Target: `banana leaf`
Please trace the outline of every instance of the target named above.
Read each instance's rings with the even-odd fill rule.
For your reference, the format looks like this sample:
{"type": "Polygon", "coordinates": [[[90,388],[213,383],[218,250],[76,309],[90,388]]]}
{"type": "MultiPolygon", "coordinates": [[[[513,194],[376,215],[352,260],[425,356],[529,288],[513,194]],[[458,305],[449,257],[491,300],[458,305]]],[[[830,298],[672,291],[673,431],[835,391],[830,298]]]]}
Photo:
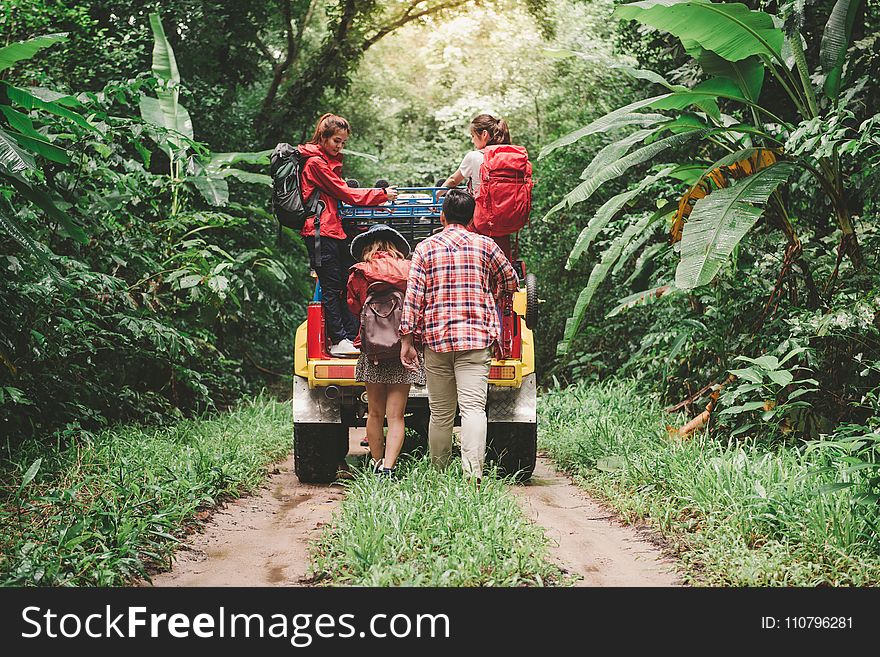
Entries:
{"type": "Polygon", "coordinates": [[[149,19],[154,38],[154,44],[152,54],[152,64],[151,69],[155,77],[168,83],[180,85],[180,77],[173,50],[167,39],[158,13],[150,13],[149,19]]]}
{"type": "Polygon", "coordinates": [[[67,33],[56,33],[54,34],[46,35],[19,42],[0,48],[0,71],[9,68],[19,61],[29,59],[42,49],[67,40],[67,33]]]}
{"type": "Polygon", "coordinates": [[[264,174],[260,174],[241,170],[233,168],[229,168],[212,175],[215,177],[226,178],[231,176],[242,182],[256,184],[271,186],[273,182],[271,176],[264,174]]]}
{"type": "Polygon", "coordinates": [[[20,146],[27,148],[33,153],[37,154],[59,163],[66,164],[70,161],[68,153],[63,149],[48,142],[43,134],[34,129],[31,119],[26,115],[6,105],[0,105],[0,111],[7,120],[10,126],[20,134],[14,136],[20,146]]]}
{"type": "Polygon", "coordinates": [[[602,185],[609,180],[619,177],[631,167],[645,162],[655,157],[666,149],[680,146],[693,139],[702,137],[707,134],[707,130],[695,130],[691,132],[676,134],[642,147],[600,170],[591,177],[585,180],[567,194],[560,203],[549,211],[546,216],[548,216],[563,205],[570,207],[586,200],[602,185]]]}
{"type": "Polygon", "coordinates": [[[747,232],[753,226],[764,211],[763,205],[775,189],[789,178],[794,168],[794,164],[787,162],[778,162],[731,186],[717,190],[697,201],[684,228],[681,243],[681,259],[676,269],[675,286],[682,290],[687,290],[707,284],[714,278],[747,232]]]}
{"type": "Polygon", "coordinates": [[[68,152],[42,139],[34,138],[30,136],[21,134],[13,134],[21,146],[25,147],[30,151],[52,161],[62,164],[66,164],[70,162],[68,152]]]}
{"type": "Polygon", "coordinates": [[[627,244],[626,244],[611,271],[611,276],[616,276],[629,261],[633,255],[647,243],[655,234],[657,225],[656,220],[665,215],[668,216],[675,209],[671,207],[661,215],[656,215],[645,225],[645,229],[638,234],[627,244]]]}
{"type": "Polygon", "coordinates": [[[765,72],[765,66],[759,56],[753,56],[734,62],[729,61],[710,51],[701,48],[694,56],[706,74],[711,76],[725,78],[733,81],[742,92],[745,98],[754,103],[758,102],[763,84],[765,72]]]}
{"type": "Polygon", "coordinates": [[[28,169],[36,169],[36,165],[32,155],[23,149],[16,138],[12,134],[0,129],[0,165],[12,174],[18,174],[28,169]]]}
{"type": "Polygon", "coordinates": [[[192,122],[186,109],[178,103],[171,101],[168,94],[159,94],[159,98],[140,96],[139,105],[142,118],[146,122],[164,129],[166,133],[165,138],[168,144],[163,144],[162,139],[154,139],[172,159],[176,159],[179,153],[184,153],[189,143],[176,135],[192,140],[193,136],[192,122]]]}
{"type": "Polygon", "coordinates": [[[821,39],[820,52],[820,62],[823,70],[827,74],[823,90],[830,99],[836,99],[840,92],[842,71],[853,30],[855,20],[862,0],[837,0],[830,15],[821,39]]]}
{"type": "Polygon", "coordinates": [[[657,302],[659,299],[677,294],[679,290],[673,286],[666,284],[630,295],[618,301],[618,305],[614,308],[606,315],[606,319],[619,315],[622,312],[638,305],[650,305],[657,302]]]}
{"type": "Polygon", "coordinates": [[[265,165],[269,164],[269,156],[273,150],[269,149],[264,151],[254,152],[242,152],[212,153],[206,165],[206,169],[210,172],[216,172],[229,165],[244,162],[250,164],[256,164],[265,165]]]}
{"type": "Polygon", "coordinates": [[[59,224],[67,235],[78,242],[88,244],[88,237],[84,230],[65,213],[60,210],[46,193],[41,190],[31,187],[27,182],[0,172],[0,178],[11,184],[22,197],[31,202],[44,211],[49,218],[59,224]]]}
{"type": "Polygon", "coordinates": [[[607,276],[611,268],[618,259],[626,246],[645,229],[652,219],[651,215],[646,214],[635,222],[627,227],[622,234],[617,237],[603,254],[600,262],[596,264],[591,272],[587,285],[581,292],[578,298],[572,315],[566,323],[563,341],[570,341],[580,328],[591,300],[599,286],[607,276]]]}
{"type": "Polygon", "coordinates": [[[357,157],[361,157],[373,162],[378,162],[380,161],[378,157],[372,154],[355,151],[348,149],[343,149],[342,154],[345,155],[349,155],[357,157]]]}
{"type": "MultiPolygon", "coordinates": [[[[178,103],[180,78],[173,50],[166,37],[159,15],[152,12],[149,17],[154,39],[152,70],[155,77],[160,80],[160,87],[156,92],[157,98],[142,96],[139,103],[142,117],[148,122],[165,129],[171,133],[177,133],[192,141],[194,132],[191,119],[186,109],[178,103]]],[[[171,148],[165,147],[169,157],[176,158],[186,150],[186,142],[176,138],[172,135],[167,138],[171,148]]]]}
{"type": "MultiPolygon", "coordinates": [[[[632,146],[643,141],[648,137],[654,134],[657,129],[653,128],[652,129],[640,130],[633,133],[616,142],[607,145],[598,152],[588,166],[582,173],[580,177],[583,180],[595,175],[596,172],[618,160],[629,151],[632,146]]],[[[661,128],[665,126],[667,124],[662,124],[661,128]]]]}
{"type": "Polygon", "coordinates": [[[611,198],[602,205],[580,233],[568,257],[565,267],[569,270],[579,258],[588,248],[597,235],[606,227],[608,223],[624,205],[637,196],[649,185],[667,175],[671,170],[671,166],[654,175],[646,177],[634,188],[611,198]]]}
{"type": "Polygon", "coordinates": [[[44,87],[27,87],[27,91],[34,96],[46,102],[52,102],[64,107],[73,108],[82,107],[82,103],[74,96],[55,91],[44,87]]]}
{"type": "Polygon", "coordinates": [[[696,115],[691,113],[683,113],[674,119],[663,124],[656,129],[654,138],[645,140],[648,142],[667,131],[673,134],[690,131],[696,129],[708,128],[707,124],[703,119],[696,115]]]}
{"type": "Polygon", "coordinates": [[[227,182],[222,178],[218,178],[206,176],[193,176],[186,179],[189,182],[191,182],[209,204],[215,206],[225,206],[229,199],[229,191],[227,182]]]}
{"type": "Polygon", "coordinates": [[[67,108],[56,102],[46,101],[29,92],[11,85],[4,81],[0,81],[0,105],[4,96],[11,102],[28,110],[38,109],[72,121],[85,129],[95,132],[99,132],[97,128],[86,120],[83,116],[67,108]]]}
{"type": "Polygon", "coordinates": [[[623,283],[624,286],[629,286],[644,273],[646,267],[657,256],[662,252],[670,250],[670,246],[665,242],[656,243],[645,249],[638,257],[634,265],[633,270],[623,283]]]}
{"type": "Polygon", "coordinates": [[[681,39],[696,42],[704,49],[712,51],[721,57],[732,62],[743,60],[753,55],[761,55],[779,60],[784,38],[783,32],[775,26],[772,16],[763,12],[751,10],[741,3],[716,3],[704,1],[646,0],[620,6],[615,9],[615,15],[624,19],[631,19],[669,33],[681,39]]]}
{"type": "Polygon", "coordinates": [[[0,227],[34,257],[39,264],[59,283],[63,283],[57,268],[53,265],[48,256],[50,252],[47,246],[35,241],[23,230],[14,217],[14,209],[6,198],[0,197],[5,207],[0,208],[0,227]]]}
{"type": "Polygon", "coordinates": [[[542,148],[537,159],[540,159],[557,149],[575,142],[589,135],[606,132],[614,129],[631,125],[649,126],[663,121],[667,121],[669,117],[659,114],[645,114],[635,111],[669,96],[671,94],[664,94],[635,102],[611,112],[585,126],[554,141],[542,148]]]}
{"type": "Polygon", "coordinates": [[[690,185],[696,184],[705,174],[705,165],[697,163],[686,163],[678,166],[669,173],[669,177],[679,180],[690,185]]]}

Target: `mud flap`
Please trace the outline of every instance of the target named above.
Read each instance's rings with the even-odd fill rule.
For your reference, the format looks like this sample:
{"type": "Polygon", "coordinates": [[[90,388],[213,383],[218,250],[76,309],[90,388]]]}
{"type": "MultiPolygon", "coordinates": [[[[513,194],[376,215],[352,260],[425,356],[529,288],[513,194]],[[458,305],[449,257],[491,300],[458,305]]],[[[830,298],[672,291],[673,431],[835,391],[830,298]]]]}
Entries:
{"type": "Polygon", "coordinates": [[[341,398],[327,399],[323,388],[309,388],[308,380],[299,376],[294,376],[293,412],[294,422],[299,423],[332,424],[342,424],[341,409],[341,398]]]}
{"type": "Polygon", "coordinates": [[[489,423],[520,423],[535,424],[537,420],[537,402],[536,375],[532,373],[523,378],[520,388],[494,386],[490,384],[487,399],[487,418],[489,423]]]}

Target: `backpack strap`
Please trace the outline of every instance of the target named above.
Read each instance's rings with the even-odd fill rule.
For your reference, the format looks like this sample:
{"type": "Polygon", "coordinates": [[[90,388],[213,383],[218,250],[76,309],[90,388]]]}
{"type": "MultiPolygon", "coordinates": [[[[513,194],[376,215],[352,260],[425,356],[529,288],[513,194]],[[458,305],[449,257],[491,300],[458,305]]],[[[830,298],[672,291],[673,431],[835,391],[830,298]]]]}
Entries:
{"type": "Polygon", "coordinates": [[[315,236],[314,247],[315,245],[315,252],[316,268],[321,266],[320,222],[320,218],[325,206],[324,201],[318,200],[316,204],[317,211],[314,218],[315,236]]]}

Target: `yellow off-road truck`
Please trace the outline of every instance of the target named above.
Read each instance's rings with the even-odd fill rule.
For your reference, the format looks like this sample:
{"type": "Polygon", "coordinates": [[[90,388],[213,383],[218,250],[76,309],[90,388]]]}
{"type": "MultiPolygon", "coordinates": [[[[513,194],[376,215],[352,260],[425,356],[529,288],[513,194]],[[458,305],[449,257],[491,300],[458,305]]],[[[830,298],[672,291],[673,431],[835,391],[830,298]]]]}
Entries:
{"type": "MultiPolygon", "coordinates": [[[[367,400],[364,385],[355,381],[356,358],[334,357],[329,354],[319,282],[316,278],[315,295],[307,310],[307,319],[297,329],[295,340],[293,407],[295,471],[301,482],[320,483],[332,481],[349,448],[349,429],[366,425],[367,400]]],[[[536,323],[538,302],[535,275],[525,273],[525,264],[514,255],[514,266],[522,283],[520,290],[499,305],[502,336],[490,369],[487,403],[487,463],[497,465],[502,474],[515,475],[518,481],[529,480],[535,468],[537,430],[535,357],[532,331],[536,323]]],[[[441,228],[439,217],[443,199],[437,194],[447,188],[402,188],[395,203],[374,207],[343,206],[342,214],[347,234],[354,235],[377,223],[386,223],[404,235],[412,247],[441,228]]],[[[426,387],[411,386],[406,413],[407,435],[403,452],[426,451],[429,411],[426,387]]]]}

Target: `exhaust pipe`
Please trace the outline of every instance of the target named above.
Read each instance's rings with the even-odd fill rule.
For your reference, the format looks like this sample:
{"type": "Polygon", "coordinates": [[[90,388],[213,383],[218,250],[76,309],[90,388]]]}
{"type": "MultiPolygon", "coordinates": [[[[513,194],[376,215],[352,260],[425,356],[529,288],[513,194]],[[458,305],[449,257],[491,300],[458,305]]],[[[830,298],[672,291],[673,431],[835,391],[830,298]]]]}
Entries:
{"type": "Polygon", "coordinates": [[[340,390],[339,386],[335,385],[329,385],[324,390],[325,397],[332,400],[337,398],[340,394],[340,390]]]}

